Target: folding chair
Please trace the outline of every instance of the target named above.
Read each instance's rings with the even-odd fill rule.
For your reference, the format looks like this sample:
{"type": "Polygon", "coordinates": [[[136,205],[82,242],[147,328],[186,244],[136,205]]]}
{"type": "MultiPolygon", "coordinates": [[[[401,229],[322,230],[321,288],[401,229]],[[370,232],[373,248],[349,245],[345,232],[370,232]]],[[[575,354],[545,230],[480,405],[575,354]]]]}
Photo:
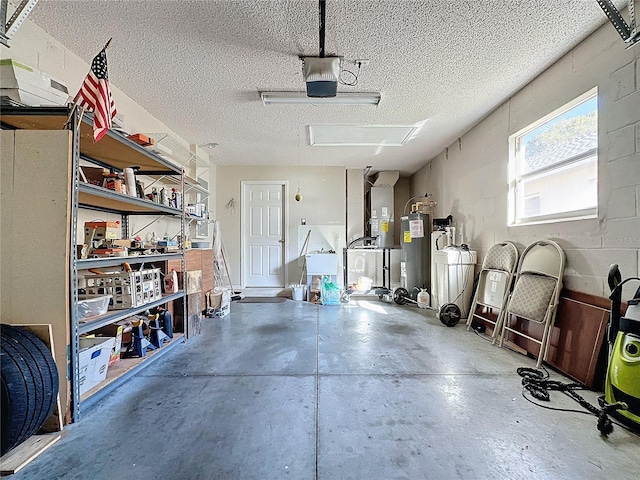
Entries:
{"type": "Polygon", "coordinates": [[[471,314],[468,318],[467,330],[471,330],[472,319],[477,318],[493,326],[491,337],[494,343],[500,334],[505,308],[512,285],[518,263],[518,250],[514,243],[505,241],[496,244],[491,247],[485,256],[478,279],[478,284],[470,310],[471,314]]]}
{"type": "Polygon", "coordinates": [[[563,251],[557,243],[547,240],[541,240],[533,243],[527,247],[521,256],[513,290],[509,297],[502,323],[499,346],[503,346],[507,334],[523,337],[539,345],[539,350],[536,367],[540,367],[547,354],[561,290],[565,263],[565,256],[563,251]],[[529,334],[529,322],[542,326],[542,335],[539,339],[529,334]]]}

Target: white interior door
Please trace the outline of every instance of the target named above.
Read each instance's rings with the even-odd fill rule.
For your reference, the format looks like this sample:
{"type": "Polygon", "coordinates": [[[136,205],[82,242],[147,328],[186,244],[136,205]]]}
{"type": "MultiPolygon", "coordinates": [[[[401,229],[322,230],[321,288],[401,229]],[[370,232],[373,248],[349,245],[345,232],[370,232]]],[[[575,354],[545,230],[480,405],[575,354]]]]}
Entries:
{"type": "Polygon", "coordinates": [[[285,185],[282,181],[278,183],[256,182],[243,182],[243,259],[244,283],[246,287],[285,287],[284,258],[285,247],[284,226],[284,211],[285,185]]]}

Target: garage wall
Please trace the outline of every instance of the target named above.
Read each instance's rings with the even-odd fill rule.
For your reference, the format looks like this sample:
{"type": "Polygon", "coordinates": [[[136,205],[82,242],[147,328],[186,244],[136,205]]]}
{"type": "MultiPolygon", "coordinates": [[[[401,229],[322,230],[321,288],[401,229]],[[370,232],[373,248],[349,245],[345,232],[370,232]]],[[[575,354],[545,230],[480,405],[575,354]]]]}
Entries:
{"type": "MultiPolygon", "coordinates": [[[[410,181],[413,194],[429,191],[438,202],[436,216],[453,215],[458,231],[463,233],[465,242],[480,253],[480,261],[488,249],[499,240],[516,241],[521,250],[535,240],[543,238],[556,240],[566,252],[565,288],[602,296],[609,296],[606,278],[610,264],[619,263],[623,277],[638,276],[640,270],[640,46],[625,51],[625,45],[608,22],[600,29],[491,113],[483,120],[416,173],[410,181]],[[598,218],[594,219],[529,226],[507,227],[508,137],[595,86],[599,89],[599,153],[598,218]]],[[[633,294],[628,288],[625,299],[633,294]]]]}
{"type": "Polygon", "coordinates": [[[242,287],[241,253],[242,181],[288,181],[288,194],[285,199],[285,205],[288,212],[289,223],[286,227],[287,248],[285,261],[287,266],[287,285],[300,282],[301,267],[298,262],[299,255],[297,238],[298,227],[301,223],[301,218],[306,218],[306,225],[346,225],[346,169],[342,167],[305,167],[299,170],[291,167],[229,166],[217,166],[216,202],[218,207],[216,218],[220,223],[232,282],[236,288],[242,287]],[[299,203],[294,199],[298,186],[298,181],[303,199],[299,203]],[[235,207],[231,207],[229,202],[233,199],[235,207]]]}
{"type": "MultiPolygon", "coordinates": [[[[31,20],[27,18],[10,42],[10,48],[0,44],[0,59],[10,58],[43,72],[67,86],[70,96],[74,97],[89,71],[90,65],[48,34],[31,20]]],[[[108,49],[110,88],[119,114],[124,118],[125,128],[129,133],[150,132],[167,133],[180,142],[189,150],[189,144],[127,95],[117,87],[118,69],[118,47],[116,41],[108,49]]],[[[158,236],[166,232],[175,233],[180,228],[173,222],[162,219],[138,233],[143,239],[147,232],[154,231],[158,236]]],[[[135,232],[153,220],[156,216],[135,216],[131,218],[130,231],[135,232]]],[[[79,224],[96,219],[96,212],[80,211],[79,224]]],[[[206,174],[209,178],[209,185],[215,185],[216,165],[212,162],[211,167],[206,174]]],[[[100,218],[111,221],[119,220],[121,216],[102,213],[100,218]]],[[[216,210],[215,199],[213,195],[209,200],[209,208],[213,218],[216,210]]],[[[97,41],[95,55],[99,52],[103,45],[97,41]]],[[[200,150],[200,156],[204,158],[208,157],[208,152],[200,150]]],[[[78,234],[78,241],[82,242],[83,234],[81,230],[78,234]]]]}
{"type": "MultiPolygon", "coordinates": [[[[63,45],[27,18],[10,42],[10,48],[0,45],[0,55],[2,59],[11,58],[19,62],[39,70],[66,85],[71,97],[76,94],[89,71],[90,64],[70,51],[63,45]]],[[[117,45],[114,41],[107,52],[109,62],[110,88],[118,112],[124,116],[125,125],[129,132],[166,132],[179,139],[179,136],[124,93],[117,86],[118,54],[117,45]]],[[[96,55],[105,44],[97,41],[95,51],[96,55]]]]}

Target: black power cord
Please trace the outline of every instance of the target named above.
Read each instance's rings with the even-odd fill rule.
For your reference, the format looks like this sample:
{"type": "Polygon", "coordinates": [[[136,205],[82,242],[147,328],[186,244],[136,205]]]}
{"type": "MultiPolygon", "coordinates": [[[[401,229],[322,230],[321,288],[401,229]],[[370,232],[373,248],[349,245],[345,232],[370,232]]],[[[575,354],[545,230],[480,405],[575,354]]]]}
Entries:
{"type": "Polygon", "coordinates": [[[358,79],[362,63],[360,62],[356,62],[357,68],[358,68],[357,72],[354,72],[345,68],[342,69],[339,76],[339,81],[342,85],[351,86],[356,86],[358,83],[358,79]],[[342,79],[344,72],[352,76],[352,79],[349,81],[342,79]]]}
{"type": "Polygon", "coordinates": [[[610,413],[616,410],[627,408],[625,404],[618,402],[614,404],[606,404],[601,408],[594,406],[575,391],[580,390],[585,390],[588,388],[583,385],[575,383],[565,383],[549,379],[549,373],[543,366],[543,370],[526,367],[518,367],[517,372],[522,378],[522,383],[523,387],[522,394],[525,399],[533,404],[550,410],[593,415],[598,418],[597,427],[601,435],[606,437],[613,432],[613,423],[624,428],[632,433],[636,433],[624,425],[617,422],[613,422],[609,417],[610,413]],[[554,390],[563,393],[579,403],[579,404],[588,411],[569,409],[557,408],[544,405],[534,401],[525,394],[528,393],[532,397],[539,400],[549,402],[550,398],[549,392],[554,390]]]}

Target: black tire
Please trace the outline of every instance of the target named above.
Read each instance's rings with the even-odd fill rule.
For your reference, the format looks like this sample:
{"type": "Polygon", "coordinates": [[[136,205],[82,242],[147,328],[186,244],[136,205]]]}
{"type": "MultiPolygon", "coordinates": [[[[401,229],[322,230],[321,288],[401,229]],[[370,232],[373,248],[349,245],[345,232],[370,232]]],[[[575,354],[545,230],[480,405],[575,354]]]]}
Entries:
{"type": "Polygon", "coordinates": [[[10,334],[19,339],[26,348],[33,353],[34,359],[39,367],[43,382],[44,405],[45,405],[42,422],[44,422],[52,413],[56,405],[59,387],[59,376],[57,366],[51,352],[44,342],[26,328],[18,328],[12,327],[10,334]]]}
{"type": "Polygon", "coordinates": [[[25,435],[31,423],[36,402],[35,397],[35,384],[32,376],[25,362],[7,336],[2,335],[1,340],[2,363],[1,368],[3,380],[7,397],[2,400],[4,410],[5,406],[10,413],[10,422],[7,428],[2,425],[2,439],[1,454],[5,453],[18,444],[25,435]]]}
{"type": "Polygon", "coordinates": [[[2,422],[0,440],[0,455],[4,455],[8,451],[16,445],[21,432],[24,425],[27,414],[27,396],[26,387],[19,368],[14,361],[12,357],[5,353],[3,347],[0,356],[1,368],[2,372],[1,383],[1,396],[2,422]]]}
{"type": "Polygon", "coordinates": [[[43,342],[25,328],[1,325],[2,381],[1,389],[2,399],[2,416],[1,451],[2,455],[38,431],[44,422],[52,413],[57,401],[59,381],[57,368],[49,350],[43,342]]]}
{"type": "Polygon", "coordinates": [[[23,441],[31,435],[36,424],[42,414],[43,402],[42,391],[43,393],[43,383],[42,376],[33,354],[17,339],[5,333],[2,337],[3,341],[11,344],[19,356],[20,360],[20,365],[22,373],[26,378],[30,377],[33,387],[30,394],[33,399],[33,406],[25,423],[19,442],[23,441]]]}
{"type": "Polygon", "coordinates": [[[37,336],[25,328],[18,327],[4,326],[3,332],[17,341],[28,351],[33,361],[32,365],[37,373],[36,378],[40,379],[41,388],[35,392],[42,401],[41,409],[38,415],[34,415],[34,420],[30,430],[34,433],[36,433],[53,412],[56,405],[59,386],[59,380],[57,367],[49,349],[37,336]]]}

